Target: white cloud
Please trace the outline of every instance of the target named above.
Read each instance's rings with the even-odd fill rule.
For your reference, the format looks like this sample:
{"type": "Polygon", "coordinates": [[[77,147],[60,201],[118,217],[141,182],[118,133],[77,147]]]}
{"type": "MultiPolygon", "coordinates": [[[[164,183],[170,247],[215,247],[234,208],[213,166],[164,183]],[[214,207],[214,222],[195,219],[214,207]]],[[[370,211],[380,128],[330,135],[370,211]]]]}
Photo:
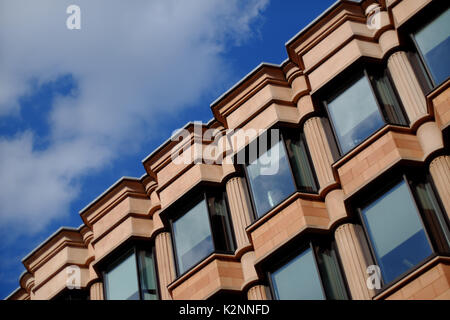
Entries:
{"type": "Polygon", "coordinates": [[[138,147],[144,138],[157,130],[160,120],[198,101],[204,93],[220,86],[229,78],[229,65],[222,55],[227,46],[240,44],[252,35],[251,23],[260,17],[269,0],[253,0],[244,2],[237,0],[165,0],[101,1],[85,0],[69,1],[41,0],[37,1],[13,0],[0,0],[0,116],[19,114],[19,97],[30,92],[29,79],[36,79],[42,84],[70,73],[78,83],[76,94],[57,98],[48,113],[49,145],[43,150],[34,149],[33,141],[37,138],[32,131],[22,132],[13,137],[0,139],[0,228],[8,227],[16,233],[42,230],[52,219],[68,212],[69,205],[78,195],[77,177],[101,168],[104,164],[113,161],[123,148],[138,147]],[[67,30],[66,25],[66,8],[74,2],[81,7],[81,30],[67,30]]]}

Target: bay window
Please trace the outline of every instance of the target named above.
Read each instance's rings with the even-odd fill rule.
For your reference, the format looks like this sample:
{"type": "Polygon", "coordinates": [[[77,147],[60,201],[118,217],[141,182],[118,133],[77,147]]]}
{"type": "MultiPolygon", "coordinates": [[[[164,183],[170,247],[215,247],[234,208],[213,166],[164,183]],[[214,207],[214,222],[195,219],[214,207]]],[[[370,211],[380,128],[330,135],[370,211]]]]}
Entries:
{"type": "Polygon", "coordinates": [[[280,300],[314,300],[337,299],[339,300],[348,298],[346,289],[337,258],[335,249],[333,245],[316,244],[310,243],[310,245],[299,252],[296,249],[296,254],[275,264],[275,268],[269,272],[269,280],[273,298],[280,300]]]}
{"type": "Polygon", "coordinates": [[[225,196],[223,192],[209,192],[204,191],[194,198],[188,197],[188,201],[184,200],[182,205],[179,205],[171,210],[175,213],[171,219],[172,231],[172,235],[178,275],[183,274],[208,256],[214,252],[230,253],[234,251],[234,241],[225,196]]]}
{"type": "Polygon", "coordinates": [[[432,83],[432,88],[444,82],[450,76],[450,62],[448,58],[450,55],[450,8],[447,8],[433,19],[412,33],[412,38],[421,59],[425,67],[427,73],[432,83]]]}
{"type": "Polygon", "coordinates": [[[437,253],[448,254],[449,250],[449,233],[448,224],[430,184],[427,180],[410,179],[404,176],[386,187],[372,200],[359,208],[362,219],[375,261],[380,268],[383,284],[388,284],[392,282],[413,269],[437,253]]]}
{"type": "Polygon", "coordinates": [[[341,156],[345,154],[357,146],[375,132],[387,124],[407,125],[408,122],[401,106],[396,92],[391,83],[387,70],[375,70],[373,68],[343,73],[340,77],[328,85],[327,93],[324,95],[323,104],[327,112],[341,156]]]}
{"type": "MultiPolygon", "coordinates": [[[[250,159],[246,166],[247,181],[248,181],[257,218],[259,218],[297,191],[311,193],[317,192],[317,184],[303,134],[297,130],[291,129],[283,129],[279,135],[277,130],[277,136],[276,140],[271,138],[267,148],[259,150],[258,156],[254,159],[250,159]]],[[[258,143],[259,147],[266,145],[260,142],[252,142],[258,143]]]]}
{"type": "Polygon", "coordinates": [[[152,250],[146,250],[134,247],[111,261],[106,267],[103,273],[103,277],[105,292],[105,298],[108,300],[154,300],[158,299],[157,284],[154,256],[152,250]]]}

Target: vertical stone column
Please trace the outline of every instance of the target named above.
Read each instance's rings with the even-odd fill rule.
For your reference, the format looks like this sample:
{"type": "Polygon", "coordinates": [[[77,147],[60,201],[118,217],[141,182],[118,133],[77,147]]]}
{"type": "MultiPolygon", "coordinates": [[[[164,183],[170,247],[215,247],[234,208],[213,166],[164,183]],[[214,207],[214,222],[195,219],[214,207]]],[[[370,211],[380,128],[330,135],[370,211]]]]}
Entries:
{"type": "Polygon", "coordinates": [[[431,161],[429,169],[435,185],[448,216],[450,219],[450,156],[446,155],[438,157],[431,161]]]}
{"type": "Polygon", "coordinates": [[[348,215],[344,202],[344,194],[342,189],[335,189],[325,195],[325,202],[330,220],[330,224],[332,224],[339,220],[347,217],[348,215]]]}
{"type": "Polygon", "coordinates": [[[247,294],[248,298],[248,300],[268,300],[266,293],[266,291],[265,286],[261,285],[256,285],[254,286],[253,286],[249,289],[247,294]]]}
{"type": "Polygon", "coordinates": [[[304,125],[304,132],[315,170],[320,186],[320,190],[336,182],[335,181],[331,166],[333,162],[333,158],[321,120],[319,117],[314,117],[307,120],[304,125]]]}
{"type": "Polygon", "coordinates": [[[373,264],[370,255],[369,249],[364,238],[361,226],[347,223],[338,227],[335,232],[335,237],[337,246],[352,298],[355,300],[367,300],[372,298],[375,293],[373,290],[368,289],[366,282],[369,275],[366,272],[367,266],[373,264]]]}
{"type": "Polygon", "coordinates": [[[157,235],[155,239],[155,244],[156,258],[159,278],[161,293],[161,300],[171,300],[172,298],[167,288],[167,287],[175,278],[176,274],[171,240],[170,233],[166,232],[162,232],[157,235]]]}
{"type": "Polygon", "coordinates": [[[388,59],[387,65],[393,80],[411,124],[421,117],[427,114],[426,100],[416,76],[405,52],[399,51],[392,54],[388,59]]]}
{"type": "Polygon", "coordinates": [[[250,244],[248,237],[244,229],[251,223],[251,207],[250,200],[245,182],[242,177],[233,177],[227,181],[226,186],[227,195],[231,213],[231,217],[238,249],[242,248],[250,244]]]}
{"type": "Polygon", "coordinates": [[[90,287],[90,300],[104,300],[103,283],[99,281],[92,283],[90,287]]]}

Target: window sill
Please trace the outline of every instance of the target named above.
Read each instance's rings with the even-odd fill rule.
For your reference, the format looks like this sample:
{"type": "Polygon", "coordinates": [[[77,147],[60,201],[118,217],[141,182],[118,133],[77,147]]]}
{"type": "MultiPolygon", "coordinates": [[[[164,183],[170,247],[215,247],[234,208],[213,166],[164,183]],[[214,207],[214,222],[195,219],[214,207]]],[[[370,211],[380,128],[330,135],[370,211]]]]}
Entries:
{"type": "Polygon", "coordinates": [[[396,125],[392,124],[386,124],[371,135],[358,145],[342,156],[331,165],[334,171],[335,171],[344,164],[357,156],[361,152],[369,146],[371,145],[383,135],[390,131],[398,132],[407,133],[411,132],[411,128],[407,126],[396,125]]]}
{"type": "Polygon", "coordinates": [[[294,192],[284,200],[264,214],[255,220],[246,228],[246,232],[252,232],[260,226],[283,209],[288,206],[292,203],[298,198],[310,200],[317,200],[322,201],[321,197],[316,193],[304,193],[297,191],[294,192]]]}
{"type": "Polygon", "coordinates": [[[426,259],[421,263],[406,273],[402,275],[396,280],[393,281],[389,284],[380,290],[372,299],[375,300],[382,300],[401,289],[402,288],[416,278],[421,276],[425,272],[436,265],[441,262],[450,262],[450,257],[448,256],[437,255],[433,254],[433,255],[426,259]]]}
{"type": "Polygon", "coordinates": [[[202,269],[211,262],[216,259],[221,260],[235,260],[234,254],[230,252],[228,253],[215,251],[210,254],[200,261],[195,265],[180,275],[176,277],[174,281],[170,283],[167,287],[170,291],[202,269]]]}

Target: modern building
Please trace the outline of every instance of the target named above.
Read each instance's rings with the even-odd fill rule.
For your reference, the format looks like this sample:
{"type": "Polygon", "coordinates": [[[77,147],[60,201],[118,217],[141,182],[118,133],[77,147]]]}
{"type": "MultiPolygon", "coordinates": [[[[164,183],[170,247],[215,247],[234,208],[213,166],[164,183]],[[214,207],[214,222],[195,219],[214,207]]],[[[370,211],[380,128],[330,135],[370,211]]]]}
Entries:
{"type": "Polygon", "coordinates": [[[63,299],[251,299],[450,299],[450,158],[449,154],[450,110],[450,9],[447,0],[365,0],[359,1],[338,1],[286,44],[288,59],[280,65],[262,63],[211,105],[214,118],[206,124],[187,123],[182,140],[169,139],[142,161],[146,172],[141,178],[123,177],[80,212],[83,223],[79,228],[61,228],[22,260],[27,271],[19,278],[20,287],[7,298],[12,300],[63,299]],[[263,129],[263,133],[231,146],[230,160],[242,156],[243,162],[221,163],[198,158],[193,150],[205,151],[212,143],[206,132],[226,132],[232,141],[239,133],[263,129]],[[191,161],[186,163],[173,161],[174,150],[191,161]],[[252,158],[250,150],[253,145],[264,151],[252,158]],[[267,175],[267,163],[278,169],[267,175]]]}

